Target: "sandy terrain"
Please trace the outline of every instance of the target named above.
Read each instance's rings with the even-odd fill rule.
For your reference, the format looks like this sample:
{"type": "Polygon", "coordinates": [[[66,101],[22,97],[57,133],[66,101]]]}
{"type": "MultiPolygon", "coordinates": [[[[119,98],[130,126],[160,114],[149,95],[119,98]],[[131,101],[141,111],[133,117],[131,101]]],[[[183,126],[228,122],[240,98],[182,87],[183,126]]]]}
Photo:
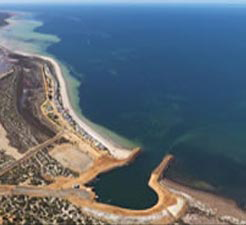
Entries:
{"type": "Polygon", "coordinates": [[[62,144],[64,145],[56,146],[50,153],[50,155],[58,161],[65,167],[70,168],[70,169],[80,173],[84,171],[89,168],[92,164],[92,160],[87,154],[83,152],[77,147],[73,145],[69,144],[62,144]]]}
{"type": "Polygon", "coordinates": [[[67,86],[63,76],[64,76],[61,69],[60,65],[52,58],[50,57],[31,54],[26,53],[18,51],[16,51],[16,53],[24,56],[41,58],[42,59],[51,63],[56,71],[56,75],[60,85],[60,92],[62,99],[64,107],[65,108],[69,110],[69,113],[77,124],[81,127],[89,134],[94,138],[107,147],[109,151],[115,158],[122,159],[129,157],[131,154],[131,150],[122,148],[115,143],[110,139],[103,136],[96,131],[78,116],[71,105],[70,100],[68,95],[67,86]]]}
{"type": "Polygon", "coordinates": [[[246,212],[237,207],[236,203],[234,201],[209,193],[197,190],[187,187],[181,185],[167,179],[166,179],[161,182],[165,187],[169,188],[185,193],[189,195],[195,199],[203,203],[209,207],[215,210],[217,215],[220,216],[228,215],[242,220],[246,220],[246,212]]]}
{"type": "MultiPolygon", "coordinates": [[[[157,169],[152,172],[151,177],[149,182],[149,186],[157,193],[158,197],[158,202],[152,207],[148,209],[140,210],[133,210],[110,205],[105,204],[97,202],[80,201],[72,196],[67,199],[72,202],[72,203],[80,207],[86,212],[93,216],[108,220],[112,223],[117,224],[150,224],[154,222],[156,224],[170,224],[185,213],[187,204],[183,197],[172,193],[167,189],[163,186],[159,182],[163,172],[166,168],[173,156],[167,156],[157,168],[157,169]]],[[[79,178],[75,178],[72,182],[70,181],[65,184],[62,188],[65,189],[71,187],[73,183],[80,184],[86,180],[88,181],[97,176],[97,174],[103,171],[108,171],[115,167],[114,164],[120,164],[125,165],[127,160],[117,160],[105,155],[104,157],[101,157],[92,169],[87,172],[87,174],[82,174],[79,178]]],[[[129,158],[130,161],[134,159],[137,155],[132,155],[133,159],[129,158]]],[[[137,148],[134,154],[138,154],[137,148]]]]}
{"type": "MultiPolygon", "coordinates": [[[[72,178],[68,177],[58,177],[55,182],[45,187],[36,188],[38,187],[0,186],[0,191],[5,194],[8,190],[10,194],[41,195],[55,196],[67,199],[76,205],[80,206],[83,211],[96,217],[118,224],[148,224],[157,221],[161,224],[170,224],[183,215],[187,208],[186,200],[182,196],[172,193],[159,183],[163,173],[168,166],[173,157],[168,155],[157,168],[153,172],[148,185],[155,191],[158,196],[158,203],[149,209],[141,210],[131,210],[96,202],[91,196],[96,196],[91,194],[90,188],[86,189],[86,184],[101,173],[107,172],[115,168],[129,164],[136,158],[141,149],[135,149],[131,151],[127,149],[122,148],[108,138],[101,135],[85,122],[79,118],[71,106],[66,85],[60,66],[56,61],[49,57],[45,57],[22,53],[23,52],[15,52],[18,54],[30,57],[30,59],[39,58],[51,63],[54,67],[56,75],[60,85],[60,92],[64,107],[69,110],[69,113],[80,126],[95,139],[102,143],[109,151],[111,155],[104,151],[98,155],[89,148],[93,147],[84,148],[75,140],[69,139],[72,144],[64,144],[56,147],[50,154],[65,166],[75,170],[84,170],[90,165],[90,169],[80,173],[79,177],[72,178]],[[75,184],[80,184],[82,189],[72,189],[75,184]],[[94,158],[94,164],[92,162],[94,158]]],[[[58,135],[62,135],[62,130],[57,136],[34,148],[25,155],[25,160],[38,152],[41,148],[51,144],[58,135]]],[[[15,163],[23,163],[24,159],[17,162],[15,163]]],[[[84,144],[89,146],[87,142],[84,144]]]]}
{"type": "Polygon", "coordinates": [[[0,189],[0,196],[2,195],[6,196],[7,195],[24,195],[42,197],[50,197],[65,198],[68,196],[76,196],[76,198],[81,199],[85,199],[90,200],[91,198],[90,193],[89,193],[84,189],[61,189],[57,190],[41,187],[43,188],[38,187],[28,186],[22,186],[6,185],[2,185],[0,189]]]}
{"type": "Polygon", "coordinates": [[[7,134],[5,130],[1,124],[0,125],[0,149],[2,149],[6,151],[6,155],[7,154],[13,157],[17,160],[21,158],[22,156],[18,151],[17,149],[12,147],[12,146],[9,145],[9,141],[7,137],[7,134]]]}

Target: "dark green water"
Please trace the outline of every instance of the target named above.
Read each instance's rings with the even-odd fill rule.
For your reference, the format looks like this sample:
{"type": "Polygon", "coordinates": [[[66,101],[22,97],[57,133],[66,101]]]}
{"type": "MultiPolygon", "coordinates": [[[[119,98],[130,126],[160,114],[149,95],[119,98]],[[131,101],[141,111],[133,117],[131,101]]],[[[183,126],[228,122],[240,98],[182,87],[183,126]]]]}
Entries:
{"type": "Polygon", "coordinates": [[[34,9],[40,12],[38,17],[44,21],[44,26],[38,29],[39,32],[51,33],[60,37],[62,41],[47,50],[74,68],[74,75],[82,82],[79,90],[81,107],[85,116],[91,120],[129,139],[142,144],[144,153],[131,165],[100,176],[100,179],[93,184],[102,201],[130,208],[144,208],[155,204],[156,196],[147,186],[150,173],[160,162],[165,154],[170,153],[176,155],[176,164],[169,173],[170,177],[184,184],[228,196],[241,202],[245,201],[246,191],[246,46],[246,7],[236,7],[203,5],[199,6],[109,6],[79,6],[41,7],[34,9]]]}

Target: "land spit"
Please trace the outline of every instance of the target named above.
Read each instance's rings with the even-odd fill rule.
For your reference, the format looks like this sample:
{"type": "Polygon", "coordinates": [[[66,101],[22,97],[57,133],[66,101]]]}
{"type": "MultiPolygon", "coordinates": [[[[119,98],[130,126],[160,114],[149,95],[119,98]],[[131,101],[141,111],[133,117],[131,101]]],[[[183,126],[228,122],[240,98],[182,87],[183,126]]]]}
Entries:
{"type": "MultiPolygon", "coordinates": [[[[39,76],[40,90],[44,100],[37,102],[40,106],[39,113],[37,118],[41,118],[51,128],[56,131],[54,135],[47,139],[29,148],[19,156],[17,160],[9,162],[2,170],[0,176],[1,180],[0,193],[5,194],[9,196],[24,195],[40,197],[59,197],[67,200],[81,209],[83,213],[107,222],[113,224],[144,224],[155,223],[168,224],[176,220],[186,212],[186,202],[182,196],[172,193],[160,184],[161,177],[168,164],[172,160],[172,156],[167,156],[156,170],[152,174],[148,185],[156,192],[159,198],[157,204],[149,209],[143,210],[131,210],[97,202],[95,193],[86,185],[100,174],[107,172],[115,168],[124,166],[134,161],[134,160],[140,152],[139,148],[131,150],[125,149],[94,131],[89,125],[78,117],[71,106],[67,92],[66,84],[60,67],[52,58],[18,52],[12,52],[5,49],[8,53],[8,57],[18,59],[13,65],[14,71],[7,76],[11,78],[21,76],[23,71],[31,75],[33,67],[30,67],[30,63],[35,63],[35,76],[39,76]],[[82,169],[76,165],[71,166],[70,160],[75,159],[77,154],[82,154],[87,164],[82,169]],[[69,145],[73,154],[69,154],[69,148],[63,155],[59,155],[56,149],[66,149],[69,145]],[[16,173],[25,173],[18,175],[21,179],[15,179],[16,173]],[[66,153],[67,159],[64,158],[66,153]],[[34,165],[37,162],[38,166],[34,165]]],[[[25,86],[21,85],[18,90],[22,93],[25,86]]],[[[12,124],[10,119],[7,124],[12,124]]],[[[35,102],[35,97],[31,99],[35,102]]],[[[16,114],[20,113],[17,109],[16,114]]],[[[29,118],[24,117],[25,121],[29,118]]],[[[4,83],[4,77],[1,81],[4,83]]],[[[8,132],[8,138],[11,138],[8,132]]]]}
{"type": "MultiPolygon", "coordinates": [[[[77,116],[74,119],[73,115],[76,115],[71,106],[62,72],[58,64],[52,59],[48,57],[41,57],[29,54],[8,52],[9,57],[19,58],[19,62],[15,62],[15,66],[18,66],[19,70],[14,69],[0,79],[3,84],[8,77],[21,75],[17,71],[31,72],[32,68],[27,69],[28,64],[24,64],[25,68],[20,69],[23,56],[26,62],[35,62],[41,70],[35,70],[40,77],[39,82],[43,82],[44,100],[39,102],[40,108],[39,113],[42,113],[42,121],[46,121],[46,125],[56,131],[56,136],[50,138],[30,148],[18,156],[16,161],[10,160],[8,165],[2,168],[0,176],[11,176],[18,168],[35,160],[38,162],[44,158],[50,160],[58,168],[63,170],[54,172],[51,166],[47,174],[38,174],[38,181],[32,180],[31,184],[26,185],[29,178],[23,182],[16,185],[6,185],[13,180],[3,178],[1,182],[8,182],[0,187],[0,195],[5,194],[10,197],[21,195],[44,198],[49,197],[63,198],[78,208],[85,214],[92,217],[111,224],[168,224],[177,222],[192,224],[190,217],[190,211],[194,210],[194,202],[189,195],[181,191],[174,189],[169,185],[164,185],[162,178],[165,171],[172,160],[174,156],[169,155],[165,157],[161,163],[152,173],[149,182],[149,186],[158,194],[158,202],[153,207],[143,210],[131,210],[97,202],[96,195],[91,188],[86,185],[98,176],[98,175],[133,162],[140,152],[138,148],[131,150],[122,148],[109,139],[102,136],[96,132],[77,116]],[[72,167],[68,160],[74,160],[78,154],[81,154],[86,165],[80,167],[75,163],[72,167]],[[66,149],[71,145],[71,155],[69,151],[58,153],[58,149],[66,149]]],[[[226,215],[220,217],[216,221],[224,224],[243,223],[244,221],[226,215]]],[[[204,212],[203,207],[195,201],[196,216],[204,212]]],[[[208,217],[210,221],[214,221],[214,213],[210,209],[205,211],[206,218],[208,217]]],[[[12,136],[8,136],[5,140],[5,145],[12,147],[8,140],[12,136]]],[[[200,218],[196,222],[203,221],[200,216],[195,218],[200,218]]],[[[41,161],[41,168],[44,166],[41,161]]],[[[20,91],[24,86],[20,86],[20,91]]],[[[6,135],[4,129],[2,133],[6,135]]],[[[13,151],[8,151],[13,155],[13,151]]],[[[24,174],[25,177],[29,175],[24,174]]]]}

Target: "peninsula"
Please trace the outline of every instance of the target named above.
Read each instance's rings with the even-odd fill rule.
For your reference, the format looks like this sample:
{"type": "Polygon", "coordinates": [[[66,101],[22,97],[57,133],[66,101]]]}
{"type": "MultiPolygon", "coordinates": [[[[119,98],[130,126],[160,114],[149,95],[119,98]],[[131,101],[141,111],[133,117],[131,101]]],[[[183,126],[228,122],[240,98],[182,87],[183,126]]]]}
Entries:
{"type": "MultiPolygon", "coordinates": [[[[243,216],[237,211],[238,218],[222,215],[218,217],[214,211],[208,208],[183,192],[177,190],[175,185],[165,179],[165,172],[174,158],[172,155],[165,156],[161,163],[152,173],[148,185],[157,193],[158,201],[153,207],[143,210],[132,210],[98,202],[96,193],[87,185],[100,174],[132,163],[141,152],[139,148],[133,149],[125,149],[97,132],[84,121],[79,118],[71,106],[65,81],[59,64],[52,58],[43,56],[11,51],[2,46],[0,50],[0,97],[1,101],[0,120],[0,141],[1,145],[0,152],[0,223],[6,224],[103,224],[192,224],[192,220],[189,220],[189,215],[194,214],[214,219],[222,224],[236,222],[245,223],[243,216]]],[[[4,13],[0,18],[2,25],[6,25],[4,13]]]]}

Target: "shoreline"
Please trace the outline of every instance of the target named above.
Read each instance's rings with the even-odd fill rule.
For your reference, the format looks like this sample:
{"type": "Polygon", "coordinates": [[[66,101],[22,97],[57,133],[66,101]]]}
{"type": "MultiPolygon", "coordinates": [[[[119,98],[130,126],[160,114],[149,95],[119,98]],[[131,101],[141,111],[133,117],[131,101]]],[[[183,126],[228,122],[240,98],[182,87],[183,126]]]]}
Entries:
{"type": "Polygon", "coordinates": [[[94,122],[87,118],[83,113],[83,107],[80,106],[79,101],[79,85],[82,83],[74,77],[70,72],[73,71],[73,67],[65,62],[59,59],[54,55],[50,54],[46,49],[53,44],[58,43],[61,41],[59,37],[55,35],[51,34],[44,34],[36,31],[37,28],[43,26],[43,22],[34,18],[29,19],[25,19],[25,14],[29,15],[29,12],[21,11],[14,12],[7,20],[9,21],[8,25],[4,26],[3,29],[6,27],[7,32],[0,33],[0,37],[1,41],[0,46],[3,46],[10,51],[31,56],[36,56],[38,59],[40,56],[47,57],[53,60],[58,64],[61,69],[66,86],[71,107],[80,120],[81,120],[102,137],[108,140],[113,143],[113,145],[119,149],[130,149],[135,148],[142,145],[141,143],[137,143],[113,131],[108,128],[94,122]],[[37,44],[28,43],[28,40],[24,38],[23,45],[21,39],[19,42],[18,38],[23,38],[23,33],[27,33],[27,36],[31,35],[30,36],[40,41],[41,45],[37,44]],[[17,27],[17,33],[15,32],[9,36],[8,30],[11,30],[11,32],[16,29],[17,27]],[[18,30],[22,25],[23,23],[25,27],[29,27],[22,30],[18,30]],[[12,40],[11,36],[15,37],[12,40]]]}
{"type": "MultiPolygon", "coordinates": [[[[149,208],[141,210],[137,210],[119,207],[113,205],[101,203],[95,200],[91,202],[77,201],[74,196],[65,198],[68,200],[82,208],[82,210],[96,218],[97,217],[103,220],[117,223],[120,221],[135,224],[141,222],[140,224],[148,222],[157,221],[163,224],[168,224],[177,220],[183,215],[184,215],[187,209],[187,205],[185,199],[181,196],[171,192],[168,188],[162,186],[160,182],[163,173],[167,168],[170,162],[174,157],[170,155],[165,156],[160,164],[151,174],[148,185],[159,196],[156,204],[149,208]],[[99,215],[104,214],[104,217],[99,215]]],[[[95,168],[92,168],[78,178],[70,181],[60,180],[63,181],[62,188],[74,186],[74,184],[86,184],[100,174],[108,172],[116,168],[121,167],[130,163],[136,158],[140,151],[140,149],[136,148],[131,151],[127,149],[116,147],[112,141],[101,136],[77,116],[71,107],[66,85],[61,68],[57,62],[52,58],[50,57],[31,54],[19,51],[9,51],[15,54],[35,60],[36,59],[51,64],[53,72],[51,75],[57,78],[59,94],[64,109],[69,109],[68,113],[76,123],[90,135],[106,147],[109,153],[110,154],[103,154],[95,162],[95,168]]],[[[56,188],[57,182],[49,186],[55,188],[56,188]]]]}
{"type": "MultiPolygon", "coordinates": [[[[8,45],[8,41],[6,39],[5,42],[1,43],[0,47],[6,49],[7,51],[28,57],[34,57],[46,61],[50,63],[54,69],[55,73],[53,76],[55,76],[58,83],[60,87],[60,95],[65,108],[68,109],[69,113],[76,123],[82,128],[91,136],[95,139],[102,143],[105,147],[109,149],[110,153],[117,158],[126,158],[130,155],[131,149],[138,147],[134,144],[130,144],[130,140],[124,140],[124,138],[121,140],[122,137],[112,132],[112,135],[116,135],[111,137],[111,131],[106,128],[102,127],[101,126],[90,121],[79,112],[76,105],[74,105],[73,98],[71,98],[70,84],[68,83],[68,79],[71,79],[67,75],[63,68],[65,65],[55,58],[55,56],[50,55],[46,52],[36,51],[37,50],[31,51],[27,50],[23,50],[19,47],[15,48],[15,46],[8,45]],[[124,144],[124,141],[127,141],[127,144],[124,144]],[[109,133],[108,135],[107,130],[109,133]]],[[[11,21],[5,26],[1,27],[0,28],[8,27],[15,24],[14,22],[10,20],[10,19],[17,14],[9,14],[9,17],[6,19],[11,21]]],[[[65,69],[68,70],[68,68],[65,69]]]]}
{"type": "MultiPolygon", "coordinates": [[[[157,180],[153,182],[150,178],[149,185],[157,194],[163,191],[158,191],[159,187],[159,182],[169,191],[174,194],[177,194],[181,196],[187,197],[187,199],[192,198],[196,202],[200,202],[205,205],[214,210],[218,213],[219,218],[223,218],[223,216],[228,216],[232,218],[236,217],[242,220],[246,219],[245,213],[238,207],[236,205],[234,201],[229,199],[225,198],[199,190],[195,190],[171,181],[164,177],[164,181],[159,181],[157,180]]],[[[46,56],[36,55],[18,51],[13,52],[15,53],[24,56],[32,58],[37,58],[50,63],[53,67],[55,71],[55,74],[52,74],[57,77],[57,81],[59,84],[59,90],[62,101],[64,108],[69,109],[69,114],[76,122],[76,123],[93,137],[107,147],[111,155],[116,159],[126,159],[134,152],[129,150],[117,147],[115,143],[111,140],[103,137],[94,130],[87,124],[79,118],[73,109],[71,105],[67,90],[66,82],[60,66],[53,58],[46,56]]],[[[178,205],[180,204],[184,207],[183,202],[182,204],[178,202],[175,208],[178,207],[174,211],[175,218],[180,217],[178,212],[182,211],[178,205]]],[[[110,205],[105,205],[101,203],[98,203],[98,211],[102,210],[101,206],[102,207],[107,207],[110,213],[112,209],[110,205]]],[[[157,173],[159,177],[161,172],[162,171],[166,170],[160,166],[157,170],[152,172],[153,177],[157,173]]],[[[159,206],[160,202],[160,199],[164,199],[167,198],[159,194],[159,199],[157,204],[151,209],[145,211],[151,211],[159,206]]],[[[128,212],[128,209],[124,210],[121,209],[120,212],[128,212]]],[[[97,212],[93,210],[88,210],[93,214],[97,212]]],[[[108,171],[103,171],[108,173],[111,169],[108,171]]],[[[140,212],[134,211],[138,214],[140,212]]],[[[114,210],[115,206],[112,206],[114,210]]]]}
{"type": "Polygon", "coordinates": [[[52,65],[54,69],[56,74],[55,75],[59,84],[60,88],[60,94],[64,108],[68,109],[68,112],[75,122],[90,135],[106,147],[107,147],[109,151],[115,158],[119,159],[123,159],[129,157],[132,152],[130,149],[119,147],[117,143],[113,142],[113,140],[109,138],[105,137],[104,137],[91,127],[77,115],[71,104],[70,99],[68,93],[67,86],[61,67],[58,62],[54,59],[50,57],[18,51],[14,51],[15,54],[17,54],[28,57],[33,57],[41,59],[48,62],[52,65]]]}
{"type": "MultiPolygon", "coordinates": [[[[68,86],[64,77],[65,76],[61,68],[61,65],[53,58],[48,56],[44,56],[37,54],[27,53],[20,51],[7,50],[22,56],[33,58],[37,58],[50,63],[55,70],[55,74],[52,74],[56,77],[59,84],[59,92],[62,99],[62,102],[65,108],[69,110],[68,112],[76,123],[93,137],[107,147],[111,155],[118,159],[126,159],[131,155],[133,151],[123,148],[119,147],[119,145],[110,138],[106,138],[95,130],[95,129],[80,118],[72,106],[71,101],[69,97],[68,90],[68,86]]],[[[214,202],[216,208],[216,205],[220,205],[219,209],[223,210],[223,204],[229,207],[233,207],[233,214],[237,215],[239,209],[241,211],[239,207],[235,208],[236,207],[234,202],[228,199],[211,194],[205,193],[207,192],[192,189],[187,187],[183,185],[180,185],[167,179],[164,179],[163,183],[167,189],[172,191],[172,189],[176,190],[182,194],[189,196],[193,196],[197,200],[207,203],[218,200],[218,202],[214,202]],[[219,203],[219,202],[223,203],[221,206],[219,203]],[[199,192],[201,194],[195,194],[199,192]],[[205,196],[201,198],[200,196],[205,196]]],[[[231,208],[227,209],[230,213],[231,208]]]]}
{"type": "Polygon", "coordinates": [[[207,218],[188,218],[194,221],[188,221],[192,224],[201,224],[210,222],[210,224],[241,224],[245,224],[246,218],[246,212],[238,206],[234,200],[226,197],[220,196],[216,194],[197,189],[194,189],[178,183],[174,181],[164,177],[160,183],[169,190],[174,193],[181,194],[185,198],[186,198],[190,207],[194,207],[203,213],[207,214],[208,218],[210,216],[209,220],[203,220],[207,218]],[[239,223],[234,222],[237,220],[239,223]]]}

